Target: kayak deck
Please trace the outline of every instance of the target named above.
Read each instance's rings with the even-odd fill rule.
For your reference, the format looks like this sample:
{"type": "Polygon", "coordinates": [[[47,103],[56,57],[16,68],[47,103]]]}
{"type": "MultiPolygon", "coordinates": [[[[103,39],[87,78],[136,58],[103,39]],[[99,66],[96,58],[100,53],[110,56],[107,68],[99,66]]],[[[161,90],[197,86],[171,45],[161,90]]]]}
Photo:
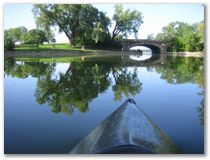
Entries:
{"type": "Polygon", "coordinates": [[[135,103],[134,99],[127,99],[122,105],[103,121],[86,137],[70,151],[71,154],[79,154],[81,153],[86,154],[109,153],[147,153],[145,154],[154,153],[162,153],[166,154],[171,153],[179,153],[179,149],[176,146],[152,121],[135,103]]]}

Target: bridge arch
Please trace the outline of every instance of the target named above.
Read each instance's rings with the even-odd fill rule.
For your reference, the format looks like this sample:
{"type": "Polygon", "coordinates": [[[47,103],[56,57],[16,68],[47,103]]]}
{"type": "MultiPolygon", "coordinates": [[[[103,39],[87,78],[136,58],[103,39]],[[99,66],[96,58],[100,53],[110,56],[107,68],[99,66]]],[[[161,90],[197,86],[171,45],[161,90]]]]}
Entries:
{"type": "Polygon", "coordinates": [[[162,49],[161,47],[155,44],[151,44],[147,43],[147,44],[138,43],[135,43],[131,44],[129,47],[128,45],[128,50],[130,50],[130,48],[138,46],[143,46],[148,48],[151,49],[152,53],[161,53],[162,49]]]}
{"type": "Polygon", "coordinates": [[[142,39],[127,39],[122,41],[123,50],[125,51],[129,51],[130,49],[130,48],[138,46],[143,46],[151,49],[152,51],[152,53],[165,53],[165,48],[164,44],[163,44],[159,41],[152,40],[142,39]]]}

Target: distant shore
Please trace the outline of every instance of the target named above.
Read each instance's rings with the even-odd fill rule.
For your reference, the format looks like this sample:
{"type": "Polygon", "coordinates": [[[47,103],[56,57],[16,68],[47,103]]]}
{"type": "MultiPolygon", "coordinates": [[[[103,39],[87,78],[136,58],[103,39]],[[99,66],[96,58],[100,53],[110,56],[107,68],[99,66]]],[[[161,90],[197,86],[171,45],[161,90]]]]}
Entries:
{"type": "MultiPolygon", "coordinates": [[[[14,51],[5,51],[4,56],[5,57],[24,58],[38,58],[57,57],[65,57],[76,56],[95,55],[123,55],[134,54],[134,52],[126,51],[119,51],[101,50],[97,50],[86,52],[88,51],[82,52],[84,51],[65,51],[59,50],[61,51],[56,50],[52,50],[36,51],[25,51],[18,50],[14,51]]],[[[173,56],[190,57],[204,57],[204,52],[167,52],[165,53],[161,53],[161,55],[173,56]]]]}

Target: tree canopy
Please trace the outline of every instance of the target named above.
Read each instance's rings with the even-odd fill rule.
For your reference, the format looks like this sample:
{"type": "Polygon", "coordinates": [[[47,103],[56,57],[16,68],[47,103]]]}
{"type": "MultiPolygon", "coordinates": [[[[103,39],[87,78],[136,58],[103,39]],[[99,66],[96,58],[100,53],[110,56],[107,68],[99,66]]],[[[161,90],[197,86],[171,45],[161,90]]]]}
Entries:
{"type": "Polygon", "coordinates": [[[4,31],[4,49],[7,50],[13,50],[15,46],[15,42],[21,42],[22,44],[21,37],[21,36],[27,32],[27,29],[25,27],[21,26],[22,27],[11,28],[4,31]]]}
{"type": "Polygon", "coordinates": [[[157,33],[156,39],[161,41],[167,45],[168,49],[168,51],[203,51],[204,49],[204,21],[200,22],[201,23],[191,25],[183,22],[177,22],[172,22],[168,25],[164,27],[163,26],[162,33],[157,33]]]}
{"type": "Polygon", "coordinates": [[[55,26],[53,27],[58,26],[60,32],[64,32],[67,37],[72,45],[74,45],[77,43],[85,44],[84,43],[92,40],[96,41],[96,42],[100,40],[100,34],[107,31],[107,25],[109,24],[109,20],[105,15],[103,12],[98,11],[98,9],[89,4],[35,4],[33,10],[34,14],[36,17],[36,22],[38,26],[43,28],[46,30],[50,30],[50,27],[55,26]]]}
{"type": "Polygon", "coordinates": [[[44,31],[37,29],[33,29],[28,32],[22,35],[22,40],[24,43],[25,44],[34,44],[38,46],[39,44],[43,44],[43,43],[48,41],[47,37],[44,31]]]}
{"type": "Polygon", "coordinates": [[[130,34],[135,34],[136,36],[140,26],[143,22],[143,17],[140,11],[127,9],[128,10],[123,9],[122,5],[115,5],[115,12],[112,21],[106,15],[106,14],[100,11],[96,8],[89,4],[34,4],[33,12],[36,18],[36,22],[39,27],[45,30],[49,31],[53,27],[58,27],[60,32],[64,32],[68,39],[71,45],[81,44],[82,45],[94,45],[94,43],[108,43],[108,41],[112,41],[120,35],[126,38],[130,34]],[[112,32],[110,32],[111,21],[114,23],[114,28],[112,32]]]}
{"type": "Polygon", "coordinates": [[[114,28],[112,32],[112,39],[114,39],[117,35],[121,34],[125,37],[129,36],[127,35],[134,33],[136,37],[140,26],[143,22],[143,18],[142,13],[136,10],[131,11],[130,9],[124,10],[122,4],[116,4],[115,7],[115,11],[113,16],[113,20],[115,24],[114,28]]]}
{"type": "Polygon", "coordinates": [[[5,30],[4,33],[4,50],[13,50],[15,45],[15,43],[14,43],[12,34],[9,30],[5,30]]]}

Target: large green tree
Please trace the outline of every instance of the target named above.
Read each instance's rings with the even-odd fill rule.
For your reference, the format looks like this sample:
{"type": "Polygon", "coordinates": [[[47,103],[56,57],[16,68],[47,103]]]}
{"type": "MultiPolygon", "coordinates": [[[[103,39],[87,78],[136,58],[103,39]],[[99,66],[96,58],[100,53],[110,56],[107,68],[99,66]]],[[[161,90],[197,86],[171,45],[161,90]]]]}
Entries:
{"type": "Polygon", "coordinates": [[[21,43],[21,35],[22,35],[27,32],[27,28],[23,27],[22,25],[21,27],[19,27],[11,29],[12,34],[13,38],[14,43],[15,42],[20,41],[21,43]]]}
{"type": "Polygon", "coordinates": [[[183,22],[177,22],[172,22],[166,26],[162,28],[162,33],[158,33],[156,37],[156,39],[164,43],[165,43],[168,48],[168,51],[202,51],[204,47],[204,30],[203,23],[195,24],[191,25],[183,22]]]}
{"type": "Polygon", "coordinates": [[[114,28],[112,32],[112,39],[114,40],[117,35],[121,34],[125,37],[129,36],[127,35],[134,33],[136,37],[140,26],[143,22],[143,18],[142,13],[136,10],[132,10],[132,11],[129,9],[124,10],[122,4],[116,4],[115,7],[115,9],[113,17],[114,24],[114,28]]]}
{"type": "Polygon", "coordinates": [[[15,46],[15,42],[16,42],[20,41],[21,43],[21,36],[28,31],[27,30],[25,27],[21,26],[22,27],[11,28],[4,31],[4,49],[7,50],[13,50],[15,46]]]}
{"type": "Polygon", "coordinates": [[[34,45],[39,46],[39,44],[43,44],[44,42],[48,42],[48,39],[44,31],[37,29],[33,29],[28,32],[22,35],[22,39],[25,45],[26,44],[36,44],[34,45]]]}
{"type": "Polygon", "coordinates": [[[5,30],[4,33],[4,50],[13,50],[15,46],[15,44],[13,40],[12,34],[10,30],[5,30]]]}
{"type": "Polygon", "coordinates": [[[21,27],[11,28],[7,30],[4,30],[8,33],[9,33],[12,39],[12,40],[14,43],[20,41],[21,43],[21,36],[27,32],[27,28],[26,28],[22,26],[21,27]]]}
{"type": "Polygon", "coordinates": [[[69,40],[70,44],[75,45],[78,43],[82,44],[82,45],[86,43],[91,40],[97,42],[100,40],[100,35],[101,33],[109,31],[107,27],[109,23],[109,19],[106,17],[104,13],[99,11],[91,5],[89,4],[35,4],[33,10],[34,14],[36,17],[36,22],[38,26],[43,28],[46,30],[50,30],[52,26],[57,27],[58,27],[60,32],[64,32],[67,37],[69,40]]]}

